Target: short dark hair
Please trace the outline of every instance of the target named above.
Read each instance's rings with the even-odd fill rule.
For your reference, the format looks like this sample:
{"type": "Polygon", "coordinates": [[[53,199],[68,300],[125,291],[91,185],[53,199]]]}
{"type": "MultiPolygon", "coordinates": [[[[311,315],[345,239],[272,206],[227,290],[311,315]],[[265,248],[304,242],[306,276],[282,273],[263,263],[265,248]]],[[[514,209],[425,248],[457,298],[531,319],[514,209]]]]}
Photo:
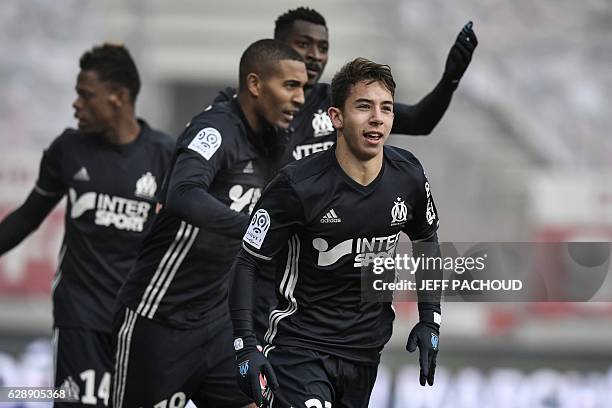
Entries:
{"type": "Polygon", "coordinates": [[[292,60],[305,62],[298,52],[289,46],[278,40],[272,39],[262,39],[253,43],[245,50],[240,59],[239,72],[239,89],[242,90],[246,88],[246,78],[249,73],[255,73],[261,76],[265,76],[273,65],[280,60],[292,60]]]}
{"type": "Polygon", "coordinates": [[[134,104],[140,89],[141,84],[139,74],[136,66],[129,52],[123,45],[106,43],[102,45],[95,46],[90,50],[84,53],[80,59],[80,69],[96,71],[101,81],[106,82],[110,82],[116,85],[127,88],[129,92],[132,104],[134,104]]]}
{"type": "Polygon", "coordinates": [[[342,110],[348,96],[351,87],[362,81],[370,82],[381,82],[386,89],[389,89],[393,98],[396,85],[392,75],[391,69],[388,65],[378,64],[367,59],[363,58],[357,58],[346,64],[335,74],[331,83],[331,105],[342,110]]]}
{"type": "Polygon", "coordinates": [[[290,10],[278,17],[275,23],[274,38],[280,40],[284,40],[291,29],[293,24],[297,19],[318,25],[321,25],[327,28],[326,22],[323,16],[313,9],[305,7],[298,7],[298,8],[290,10]]]}

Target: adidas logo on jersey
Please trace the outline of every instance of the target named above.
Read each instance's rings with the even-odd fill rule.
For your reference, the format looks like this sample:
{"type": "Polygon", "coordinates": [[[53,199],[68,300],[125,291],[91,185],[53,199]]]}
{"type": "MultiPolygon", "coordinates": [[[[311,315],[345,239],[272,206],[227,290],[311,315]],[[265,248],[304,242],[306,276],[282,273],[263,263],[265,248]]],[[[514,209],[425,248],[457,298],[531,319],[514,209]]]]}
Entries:
{"type": "Polygon", "coordinates": [[[321,223],[341,223],[341,220],[337,215],[333,209],[330,209],[320,220],[321,223]]]}
{"type": "Polygon", "coordinates": [[[90,180],[87,169],[83,165],[73,176],[73,180],[82,181],[88,181],[90,180]]]}
{"type": "Polygon", "coordinates": [[[243,173],[246,174],[253,174],[254,172],[253,164],[252,161],[249,161],[245,167],[244,166],[243,173]]]}

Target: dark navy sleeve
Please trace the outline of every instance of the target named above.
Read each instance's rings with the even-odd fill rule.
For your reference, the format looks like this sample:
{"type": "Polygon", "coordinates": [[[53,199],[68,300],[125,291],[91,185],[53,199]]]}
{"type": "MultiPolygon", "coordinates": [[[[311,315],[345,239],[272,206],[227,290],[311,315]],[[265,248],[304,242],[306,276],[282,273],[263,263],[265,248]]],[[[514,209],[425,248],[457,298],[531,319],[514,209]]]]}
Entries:
{"type": "Polygon", "coordinates": [[[63,142],[67,136],[64,134],[54,140],[50,146],[43,152],[43,156],[40,163],[38,179],[35,186],[35,191],[42,195],[50,197],[60,197],[64,195],[66,188],[62,174],[63,142]]]}
{"type": "Polygon", "coordinates": [[[229,134],[233,129],[221,129],[205,124],[192,124],[179,139],[177,146],[177,157],[168,182],[168,191],[165,204],[167,210],[176,216],[196,226],[216,231],[224,235],[236,238],[241,238],[248,223],[248,216],[242,213],[234,211],[211,195],[208,190],[218,171],[232,161],[237,145],[236,139],[229,134]]]}
{"type": "Polygon", "coordinates": [[[63,196],[48,196],[42,195],[35,190],[32,191],[24,203],[17,209],[8,215],[0,224],[0,256],[17,245],[39,226],[46,217],[60,200],[63,196]]]}
{"type": "Polygon", "coordinates": [[[414,202],[412,217],[405,227],[403,231],[409,236],[412,241],[423,241],[430,237],[437,231],[439,224],[439,220],[435,204],[433,199],[429,182],[419,162],[418,169],[419,175],[421,176],[416,189],[416,196],[414,202]]]}
{"type": "Polygon", "coordinates": [[[303,224],[304,213],[302,204],[291,184],[287,175],[281,172],[269,184],[264,191],[255,209],[247,230],[243,238],[243,248],[250,254],[262,260],[269,260],[285,246],[298,227],[303,224]]]}
{"type": "Polygon", "coordinates": [[[255,333],[253,316],[256,281],[257,273],[262,270],[264,261],[250,254],[243,248],[239,253],[230,273],[233,278],[230,286],[229,295],[229,300],[230,312],[233,328],[234,338],[240,338],[244,346],[251,347],[255,347],[257,342],[255,333]]]}
{"type": "Polygon", "coordinates": [[[393,126],[391,132],[397,134],[420,135],[426,135],[430,134],[442,118],[450,104],[453,93],[457,85],[452,85],[442,79],[433,90],[415,105],[407,105],[399,103],[394,103],[394,112],[395,116],[393,126]]]}
{"type": "MultiPolygon", "coordinates": [[[[417,287],[419,317],[419,321],[432,322],[439,326],[441,323],[441,296],[442,294],[441,285],[434,288],[430,289],[423,285],[422,281],[426,280],[441,281],[443,278],[443,271],[441,267],[436,266],[432,269],[425,269],[420,265],[415,274],[415,280],[417,287]]],[[[438,259],[442,257],[437,235],[436,233],[422,241],[413,243],[413,252],[414,256],[421,256],[425,259],[438,259]]]]}
{"type": "Polygon", "coordinates": [[[42,222],[62,198],[65,190],[65,186],[62,176],[62,136],[59,136],[44,152],[40,163],[38,179],[34,188],[21,206],[4,218],[0,224],[0,255],[15,247],[32,232],[37,229],[42,222]]]}
{"type": "Polygon", "coordinates": [[[259,201],[243,239],[243,246],[229,276],[233,276],[229,299],[231,316],[234,330],[234,337],[240,339],[240,343],[247,347],[254,347],[256,342],[253,321],[253,302],[257,274],[262,271],[262,263],[271,260],[275,254],[283,248],[299,226],[303,224],[303,210],[302,205],[287,176],[281,172],[268,185],[259,201]]]}

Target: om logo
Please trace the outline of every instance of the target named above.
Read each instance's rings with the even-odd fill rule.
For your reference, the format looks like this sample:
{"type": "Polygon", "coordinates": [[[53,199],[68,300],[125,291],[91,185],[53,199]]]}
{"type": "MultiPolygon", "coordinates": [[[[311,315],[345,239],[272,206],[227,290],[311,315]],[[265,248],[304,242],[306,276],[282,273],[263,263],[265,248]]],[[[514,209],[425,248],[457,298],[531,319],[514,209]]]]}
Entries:
{"type": "Polygon", "coordinates": [[[334,128],[330,118],[327,113],[319,109],[318,112],[313,114],[312,126],[314,131],[314,137],[319,137],[328,135],[334,132],[334,128]]]}
{"type": "Polygon", "coordinates": [[[407,220],[408,210],[406,206],[401,197],[398,197],[394,203],[393,207],[391,211],[392,219],[392,224],[399,224],[404,222],[407,220]]]}

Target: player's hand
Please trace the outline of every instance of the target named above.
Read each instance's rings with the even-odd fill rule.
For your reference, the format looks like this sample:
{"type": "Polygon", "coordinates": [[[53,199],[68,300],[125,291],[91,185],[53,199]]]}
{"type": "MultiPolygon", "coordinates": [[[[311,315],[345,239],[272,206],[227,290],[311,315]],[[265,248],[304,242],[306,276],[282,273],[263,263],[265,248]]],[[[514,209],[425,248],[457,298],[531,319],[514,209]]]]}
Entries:
{"type": "Polygon", "coordinates": [[[237,376],[239,388],[248,396],[252,398],[258,407],[264,407],[268,406],[268,402],[263,395],[263,391],[267,386],[273,391],[278,389],[278,383],[274,372],[271,365],[261,352],[254,348],[251,350],[245,350],[237,355],[238,372],[237,376]]]}
{"type": "Polygon", "coordinates": [[[439,337],[439,327],[436,323],[430,322],[419,322],[414,326],[409,335],[406,347],[407,351],[414,352],[418,346],[420,354],[419,358],[420,368],[420,385],[425,386],[427,382],[431,386],[433,385],[435,372],[438,349],[439,337]]]}
{"type": "Polygon", "coordinates": [[[456,40],[449,52],[446,63],[444,75],[444,79],[454,84],[457,84],[467,69],[467,68],[471,61],[473,53],[478,44],[478,40],[473,30],[473,22],[471,21],[466,24],[458,35],[456,40]]]}

